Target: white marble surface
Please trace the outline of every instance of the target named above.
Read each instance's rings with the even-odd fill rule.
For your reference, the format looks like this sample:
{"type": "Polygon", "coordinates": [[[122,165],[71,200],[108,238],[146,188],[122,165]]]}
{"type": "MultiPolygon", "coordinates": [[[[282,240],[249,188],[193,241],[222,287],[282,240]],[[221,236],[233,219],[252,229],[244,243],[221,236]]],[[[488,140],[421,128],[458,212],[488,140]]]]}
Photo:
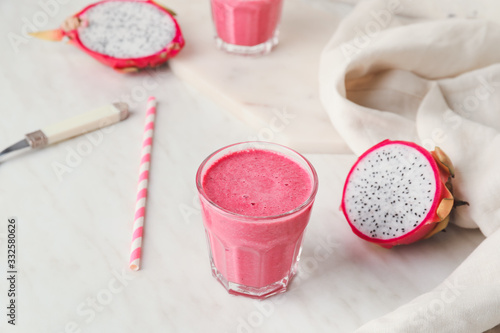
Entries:
{"type": "MultiPolygon", "coordinates": [[[[338,210],[342,182],[354,157],[346,155],[307,155],[319,172],[320,188],[305,242],[300,272],[287,293],[262,302],[228,295],[210,274],[206,245],[194,185],[195,172],[202,159],[217,148],[255,136],[258,130],[242,122],[175,77],[169,69],[135,75],[122,75],[104,67],[70,45],[27,40],[16,53],[5,37],[0,42],[0,114],[1,118],[0,145],[6,146],[21,138],[24,133],[112,101],[126,99],[132,104],[132,116],[101,136],[82,137],[41,150],[13,156],[0,164],[0,276],[6,276],[6,218],[17,215],[19,228],[18,326],[6,325],[5,306],[0,311],[0,332],[46,333],[81,332],[351,332],[365,322],[388,312],[440,283],[484,238],[479,232],[450,227],[448,231],[416,245],[386,250],[370,245],[353,235],[338,210]],[[146,94],[159,99],[157,134],[155,139],[142,271],[134,273],[127,270],[136,182],[146,94]],[[71,172],[58,177],[53,168],[54,163],[67,164],[70,154],[89,147],[90,153],[70,161],[71,172]]],[[[10,14],[0,21],[0,32],[19,34],[25,17],[30,20],[42,10],[35,1],[1,1],[0,12],[10,14]]],[[[59,7],[57,14],[50,18],[44,28],[56,27],[66,15],[81,8],[87,2],[75,0],[59,7]]],[[[6,304],[7,282],[0,278],[0,304],[6,304]]]]}
{"type": "Polygon", "coordinates": [[[192,85],[254,129],[257,138],[284,144],[296,149],[313,153],[349,152],[348,148],[333,127],[322,106],[318,94],[318,77],[319,55],[342,18],[352,8],[344,4],[321,9],[299,0],[288,0],[284,2],[284,10],[280,27],[280,45],[266,57],[244,57],[227,54],[217,50],[213,39],[214,31],[210,9],[210,0],[172,0],[167,2],[178,14],[178,18],[187,41],[185,48],[181,54],[171,61],[172,70],[182,79],[192,85]]]}

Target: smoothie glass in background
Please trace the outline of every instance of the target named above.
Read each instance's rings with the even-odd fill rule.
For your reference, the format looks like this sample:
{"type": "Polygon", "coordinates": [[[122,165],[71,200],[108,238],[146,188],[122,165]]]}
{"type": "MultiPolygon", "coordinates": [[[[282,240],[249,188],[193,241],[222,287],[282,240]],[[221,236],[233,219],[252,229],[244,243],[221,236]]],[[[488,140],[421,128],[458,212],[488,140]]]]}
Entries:
{"type": "Polygon", "coordinates": [[[318,186],[318,179],[314,168],[303,156],[292,150],[280,145],[262,142],[245,142],[222,148],[211,155],[199,166],[196,181],[202,208],[202,213],[209,249],[210,262],[213,275],[231,294],[243,295],[258,298],[264,298],[285,291],[291,278],[296,272],[301,250],[303,235],[308,222],[318,186]]]}
{"type": "Polygon", "coordinates": [[[281,15],[283,0],[211,0],[212,15],[216,31],[216,42],[219,49],[235,54],[246,55],[263,55],[269,53],[278,43],[278,26],[281,15]]]}

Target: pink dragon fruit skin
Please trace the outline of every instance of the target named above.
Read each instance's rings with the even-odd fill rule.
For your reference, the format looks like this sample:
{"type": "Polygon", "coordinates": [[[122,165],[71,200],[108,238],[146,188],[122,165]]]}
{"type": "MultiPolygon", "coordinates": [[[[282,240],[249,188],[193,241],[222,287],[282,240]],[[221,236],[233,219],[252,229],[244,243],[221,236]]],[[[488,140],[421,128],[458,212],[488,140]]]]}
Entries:
{"type": "Polygon", "coordinates": [[[155,67],[164,63],[169,59],[175,57],[181,50],[185,44],[181,29],[174,17],[175,13],[151,0],[105,0],[90,5],[68,18],[65,23],[69,20],[76,20],[81,23],[85,24],[84,14],[88,11],[98,5],[109,2],[129,2],[148,3],[158,8],[166,15],[170,16],[175,25],[176,32],[175,36],[169,44],[161,50],[153,54],[138,58],[117,58],[104,54],[93,51],[83,44],[80,38],[79,32],[77,28],[69,29],[64,29],[66,23],[59,29],[48,31],[38,32],[31,34],[35,37],[48,40],[59,41],[66,37],[68,38],[70,43],[76,46],[100,62],[118,71],[126,73],[133,72],[149,67],[155,67]]]}
{"type": "MultiPolygon", "coordinates": [[[[442,230],[448,225],[450,214],[455,205],[469,204],[454,198],[451,191],[451,180],[454,175],[454,168],[448,156],[437,146],[434,151],[430,152],[411,142],[386,140],[374,146],[361,155],[349,172],[344,187],[341,208],[347,221],[356,235],[363,239],[383,247],[388,248],[398,245],[410,244],[433,235],[442,230]],[[373,222],[354,223],[356,217],[360,219],[355,212],[361,212],[364,208],[359,208],[370,204],[374,204],[375,198],[383,197],[384,184],[398,178],[393,173],[404,175],[409,172],[401,170],[386,169],[388,173],[378,172],[379,166],[374,163],[360,171],[359,165],[377,152],[389,147],[407,147],[425,160],[427,160],[428,166],[420,165],[413,167],[416,171],[418,167],[423,167],[434,179],[434,192],[431,200],[432,204],[414,226],[402,225],[407,229],[406,233],[383,239],[366,232],[370,229],[383,227],[384,218],[377,218],[376,214],[382,214],[371,211],[373,222]],[[381,175],[381,179],[377,179],[378,188],[363,188],[368,194],[368,199],[356,197],[355,202],[350,202],[347,194],[348,188],[353,189],[355,185],[354,178],[359,182],[366,180],[372,169],[378,171],[374,173],[381,175]],[[357,175],[353,174],[357,171],[357,175]]],[[[414,184],[407,187],[413,187],[415,192],[422,191],[417,185],[420,172],[414,172],[412,179],[414,184]]],[[[403,190],[398,187],[393,187],[394,194],[389,198],[395,202],[403,190]]],[[[392,203],[385,202],[382,206],[382,211],[391,207],[392,203]]],[[[394,225],[389,215],[387,226],[398,227],[399,224],[394,225]]],[[[402,163],[397,167],[406,168],[408,164],[402,163]]],[[[388,160],[395,155],[383,155],[388,160]]],[[[402,216],[400,211],[395,208],[394,212],[402,216]]]]}

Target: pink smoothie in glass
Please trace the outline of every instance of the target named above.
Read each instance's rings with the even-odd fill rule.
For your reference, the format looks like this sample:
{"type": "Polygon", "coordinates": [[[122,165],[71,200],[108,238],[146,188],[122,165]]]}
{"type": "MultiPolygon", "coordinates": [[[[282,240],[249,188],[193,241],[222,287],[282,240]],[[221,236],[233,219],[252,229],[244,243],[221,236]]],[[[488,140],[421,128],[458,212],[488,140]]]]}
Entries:
{"type": "Polygon", "coordinates": [[[215,161],[207,170],[202,181],[202,186],[205,196],[201,196],[205,225],[211,251],[214,273],[221,280],[257,289],[275,284],[286,286],[293,272],[301,246],[303,233],[308,222],[313,202],[310,198],[315,190],[315,184],[312,176],[303,166],[283,154],[268,150],[258,149],[248,149],[230,153],[215,161]]]}
{"type": "Polygon", "coordinates": [[[274,35],[280,20],[282,5],[282,0],[211,0],[213,18],[218,36],[226,43],[243,46],[255,46],[266,42],[271,39],[274,35]]]}

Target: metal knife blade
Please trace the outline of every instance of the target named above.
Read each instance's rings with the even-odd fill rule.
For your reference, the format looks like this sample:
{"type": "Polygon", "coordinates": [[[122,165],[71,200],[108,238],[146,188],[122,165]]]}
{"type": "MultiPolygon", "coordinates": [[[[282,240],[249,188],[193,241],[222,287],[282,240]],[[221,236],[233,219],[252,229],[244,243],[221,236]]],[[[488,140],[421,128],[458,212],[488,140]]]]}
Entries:
{"type": "Polygon", "coordinates": [[[27,139],[24,139],[12,145],[4,150],[0,152],[0,156],[4,155],[11,152],[19,150],[25,148],[30,147],[30,144],[27,139]]]}

